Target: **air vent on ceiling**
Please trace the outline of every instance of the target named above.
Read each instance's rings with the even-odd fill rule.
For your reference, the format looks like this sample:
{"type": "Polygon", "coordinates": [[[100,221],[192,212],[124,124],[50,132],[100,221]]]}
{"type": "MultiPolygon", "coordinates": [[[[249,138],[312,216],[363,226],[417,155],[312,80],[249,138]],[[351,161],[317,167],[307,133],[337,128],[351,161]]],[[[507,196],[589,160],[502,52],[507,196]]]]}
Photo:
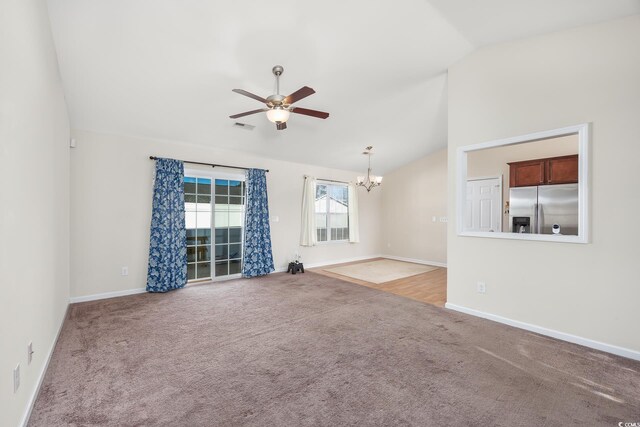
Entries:
{"type": "Polygon", "coordinates": [[[236,122],[234,123],[234,127],[252,131],[255,127],[256,126],[248,124],[244,123],[236,122]]]}

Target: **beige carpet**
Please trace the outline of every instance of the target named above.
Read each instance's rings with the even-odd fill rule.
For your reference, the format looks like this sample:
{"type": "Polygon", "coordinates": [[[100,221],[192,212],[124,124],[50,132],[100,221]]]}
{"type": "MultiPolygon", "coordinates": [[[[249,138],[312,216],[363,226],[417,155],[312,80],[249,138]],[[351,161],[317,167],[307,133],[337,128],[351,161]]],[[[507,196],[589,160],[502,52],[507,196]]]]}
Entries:
{"type": "Polygon", "coordinates": [[[438,267],[386,259],[354,264],[337,267],[324,269],[324,270],[345,276],[369,282],[379,284],[435,270],[438,267]]]}
{"type": "Polygon", "coordinates": [[[309,272],[295,275],[280,273],[257,279],[244,279],[190,287],[165,294],[143,294],[71,305],[28,425],[33,426],[169,426],[173,427],[224,426],[421,426],[488,426],[521,427],[610,426],[640,421],[640,363],[351,283],[309,272]]]}

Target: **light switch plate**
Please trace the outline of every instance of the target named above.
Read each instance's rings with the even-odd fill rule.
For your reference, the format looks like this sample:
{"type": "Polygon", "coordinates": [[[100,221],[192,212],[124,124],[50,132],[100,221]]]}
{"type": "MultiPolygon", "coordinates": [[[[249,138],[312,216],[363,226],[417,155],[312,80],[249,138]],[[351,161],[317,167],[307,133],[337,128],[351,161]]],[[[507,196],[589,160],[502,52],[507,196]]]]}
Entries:
{"type": "Polygon", "coordinates": [[[477,292],[480,293],[484,294],[486,291],[486,286],[485,282],[477,282],[477,292]]]}

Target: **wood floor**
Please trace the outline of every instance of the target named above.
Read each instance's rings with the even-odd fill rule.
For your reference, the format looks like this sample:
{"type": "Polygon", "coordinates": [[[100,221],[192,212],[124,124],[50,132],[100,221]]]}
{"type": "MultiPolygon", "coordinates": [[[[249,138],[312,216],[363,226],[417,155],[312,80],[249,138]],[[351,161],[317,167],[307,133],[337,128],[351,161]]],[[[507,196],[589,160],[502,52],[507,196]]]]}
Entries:
{"type": "Polygon", "coordinates": [[[355,262],[331,265],[310,269],[308,270],[319,274],[340,279],[346,281],[395,294],[441,307],[443,307],[446,301],[447,269],[440,267],[428,272],[408,277],[378,284],[361,280],[331,272],[326,270],[333,267],[362,263],[377,260],[383,258],[374,258],[355,262]]]}

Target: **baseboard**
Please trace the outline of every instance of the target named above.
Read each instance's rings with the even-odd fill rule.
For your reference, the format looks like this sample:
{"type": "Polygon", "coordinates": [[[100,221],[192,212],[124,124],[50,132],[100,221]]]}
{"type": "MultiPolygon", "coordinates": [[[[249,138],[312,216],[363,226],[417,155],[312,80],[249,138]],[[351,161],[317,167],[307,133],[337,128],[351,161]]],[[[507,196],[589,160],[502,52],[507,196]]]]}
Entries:
{"type": "Polygon", "coordinates": [[[433,266],[446,268],[448,264],[444,263],[435,261],[422,260],[420,259],[408,258],[390,255],[384,255],[384,254],[380,256],[382,257],[394,260],[414,263],[433,266]]]}
{"type": "Polygon", "coordinates": [[[515,320],[454,304],[446,302],[445,308],[453,310],[474,316],[483,318],[543,335],[580,345],[602,351],[631,359],[640,361],[640,352],[622,347],[604,343],[586,338],[535,325],[515,320]]]}
{"type": "Polygon", "coordinates": [[[70,297],[70,303],[75,303],[91,301],[104,299],[129,295],[138,294],[146,292],[146,288],[136,288],[120,291],[109,292],[103,293],[90,295],[75,297],[70,297]]]}
{"type": "Polygon", "coordinates": [[[36,400],[42,385],[46,373],[59,337],[68,313],[69,305],[68,303],[56,335],[48,352],[44,363],[39,375],[36,385],[28,402],[27,408],[19,425],[23,427],[27,426],[30,417],[36,400]]]}

